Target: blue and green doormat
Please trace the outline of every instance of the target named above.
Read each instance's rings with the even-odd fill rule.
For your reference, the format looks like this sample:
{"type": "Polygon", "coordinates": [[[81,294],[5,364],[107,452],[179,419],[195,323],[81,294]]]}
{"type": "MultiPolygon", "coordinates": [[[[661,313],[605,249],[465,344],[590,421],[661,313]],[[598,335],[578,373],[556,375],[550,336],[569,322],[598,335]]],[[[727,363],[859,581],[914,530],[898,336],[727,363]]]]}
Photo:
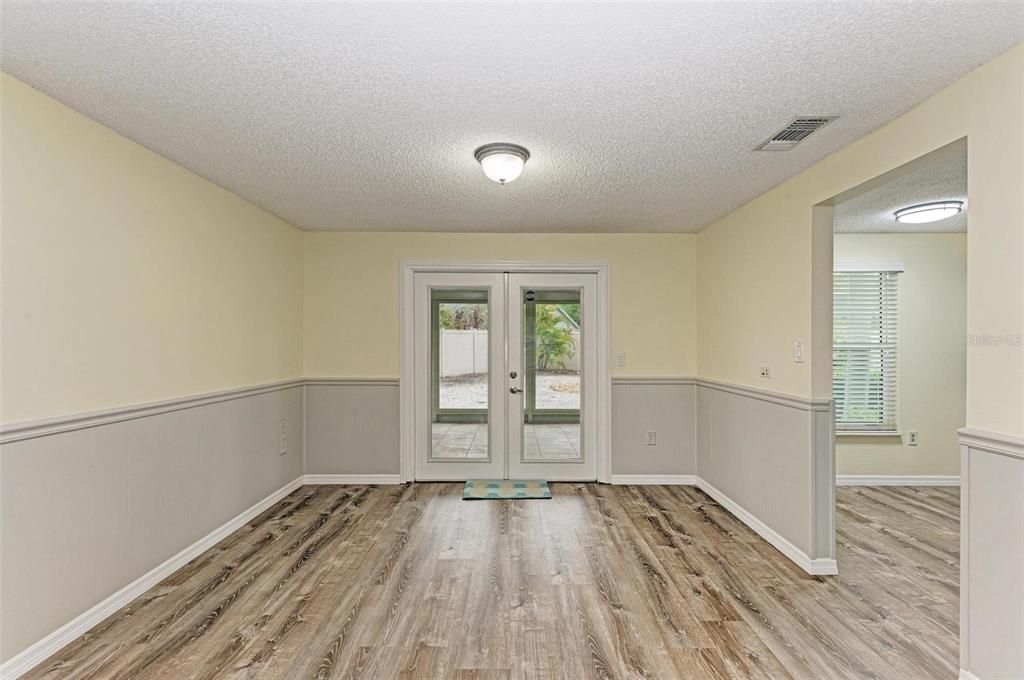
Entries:
{"type": "Polygon", "coordinates": [[[542,480],[468,480],[465,484],[463,496],[463,500],[508,499],[551,499],[551,493],[547,482],[542,480]]]}

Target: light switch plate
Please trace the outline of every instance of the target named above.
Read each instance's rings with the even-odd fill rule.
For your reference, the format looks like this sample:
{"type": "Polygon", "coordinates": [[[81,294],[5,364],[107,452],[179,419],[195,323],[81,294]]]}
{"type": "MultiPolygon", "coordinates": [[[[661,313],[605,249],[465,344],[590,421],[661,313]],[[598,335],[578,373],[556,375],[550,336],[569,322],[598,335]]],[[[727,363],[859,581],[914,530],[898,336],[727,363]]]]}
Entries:
{"type": "Polygon", "coordinates": [[[656,446],[657,442],[657,438],[656,431],[652,430],[648,430],[646,433],[646,442],[648,446],[656,446]]]}
{"type": "Polygon", "coordinates": [[[616,357],[616,365],[620,367],[625,366],[625,360],[626,356],[624,352],[619,352],[616,357]]]}

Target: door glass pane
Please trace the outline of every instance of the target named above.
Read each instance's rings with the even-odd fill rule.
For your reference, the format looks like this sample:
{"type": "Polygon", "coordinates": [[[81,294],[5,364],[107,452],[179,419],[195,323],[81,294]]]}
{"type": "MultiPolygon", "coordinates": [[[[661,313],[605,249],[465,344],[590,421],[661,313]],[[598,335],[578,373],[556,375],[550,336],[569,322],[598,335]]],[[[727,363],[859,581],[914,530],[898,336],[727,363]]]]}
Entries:
{"type": "Polygon", "coordinates": [[[433,459],[487,459],[489,455],[488,401],[489,377],[488,299],[486,290],[433,290],[431,294],[432,322],[432,379],[431,450],[433,459]]]}
{"type": "Polygon", "coordinates": [[[581,399],[582,315],[580,290],[528,290],[523,290],[524,405],[523,460],[535,462],[581,460],[581,440],[580,421],[581,399]]]}

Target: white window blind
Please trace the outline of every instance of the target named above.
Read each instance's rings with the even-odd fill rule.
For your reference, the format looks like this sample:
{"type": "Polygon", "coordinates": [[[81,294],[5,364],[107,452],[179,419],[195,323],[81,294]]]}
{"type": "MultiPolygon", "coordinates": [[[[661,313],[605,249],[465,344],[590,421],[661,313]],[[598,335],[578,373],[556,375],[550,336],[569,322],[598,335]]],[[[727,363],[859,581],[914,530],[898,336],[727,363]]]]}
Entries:
{"type": "Polygon", "coordinates": [[[833,394],[836,412],[836,428],[840,431],[889,431],[897,429],[897,343],[898,321],[898,271],[844,271],[833,273],[833,394]]]}

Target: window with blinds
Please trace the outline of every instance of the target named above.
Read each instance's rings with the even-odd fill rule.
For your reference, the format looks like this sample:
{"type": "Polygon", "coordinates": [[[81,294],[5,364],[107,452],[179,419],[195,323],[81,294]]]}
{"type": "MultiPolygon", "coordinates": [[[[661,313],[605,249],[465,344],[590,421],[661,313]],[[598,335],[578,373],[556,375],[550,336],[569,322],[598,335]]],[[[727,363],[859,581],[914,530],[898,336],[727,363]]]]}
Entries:
{"type": "Polygon", "coordinates": [[[833,396],[835,404],[837,431],[895,431],[897,427],[897,381],[898,271],[836,271],[833,280],[833,396]]]}

